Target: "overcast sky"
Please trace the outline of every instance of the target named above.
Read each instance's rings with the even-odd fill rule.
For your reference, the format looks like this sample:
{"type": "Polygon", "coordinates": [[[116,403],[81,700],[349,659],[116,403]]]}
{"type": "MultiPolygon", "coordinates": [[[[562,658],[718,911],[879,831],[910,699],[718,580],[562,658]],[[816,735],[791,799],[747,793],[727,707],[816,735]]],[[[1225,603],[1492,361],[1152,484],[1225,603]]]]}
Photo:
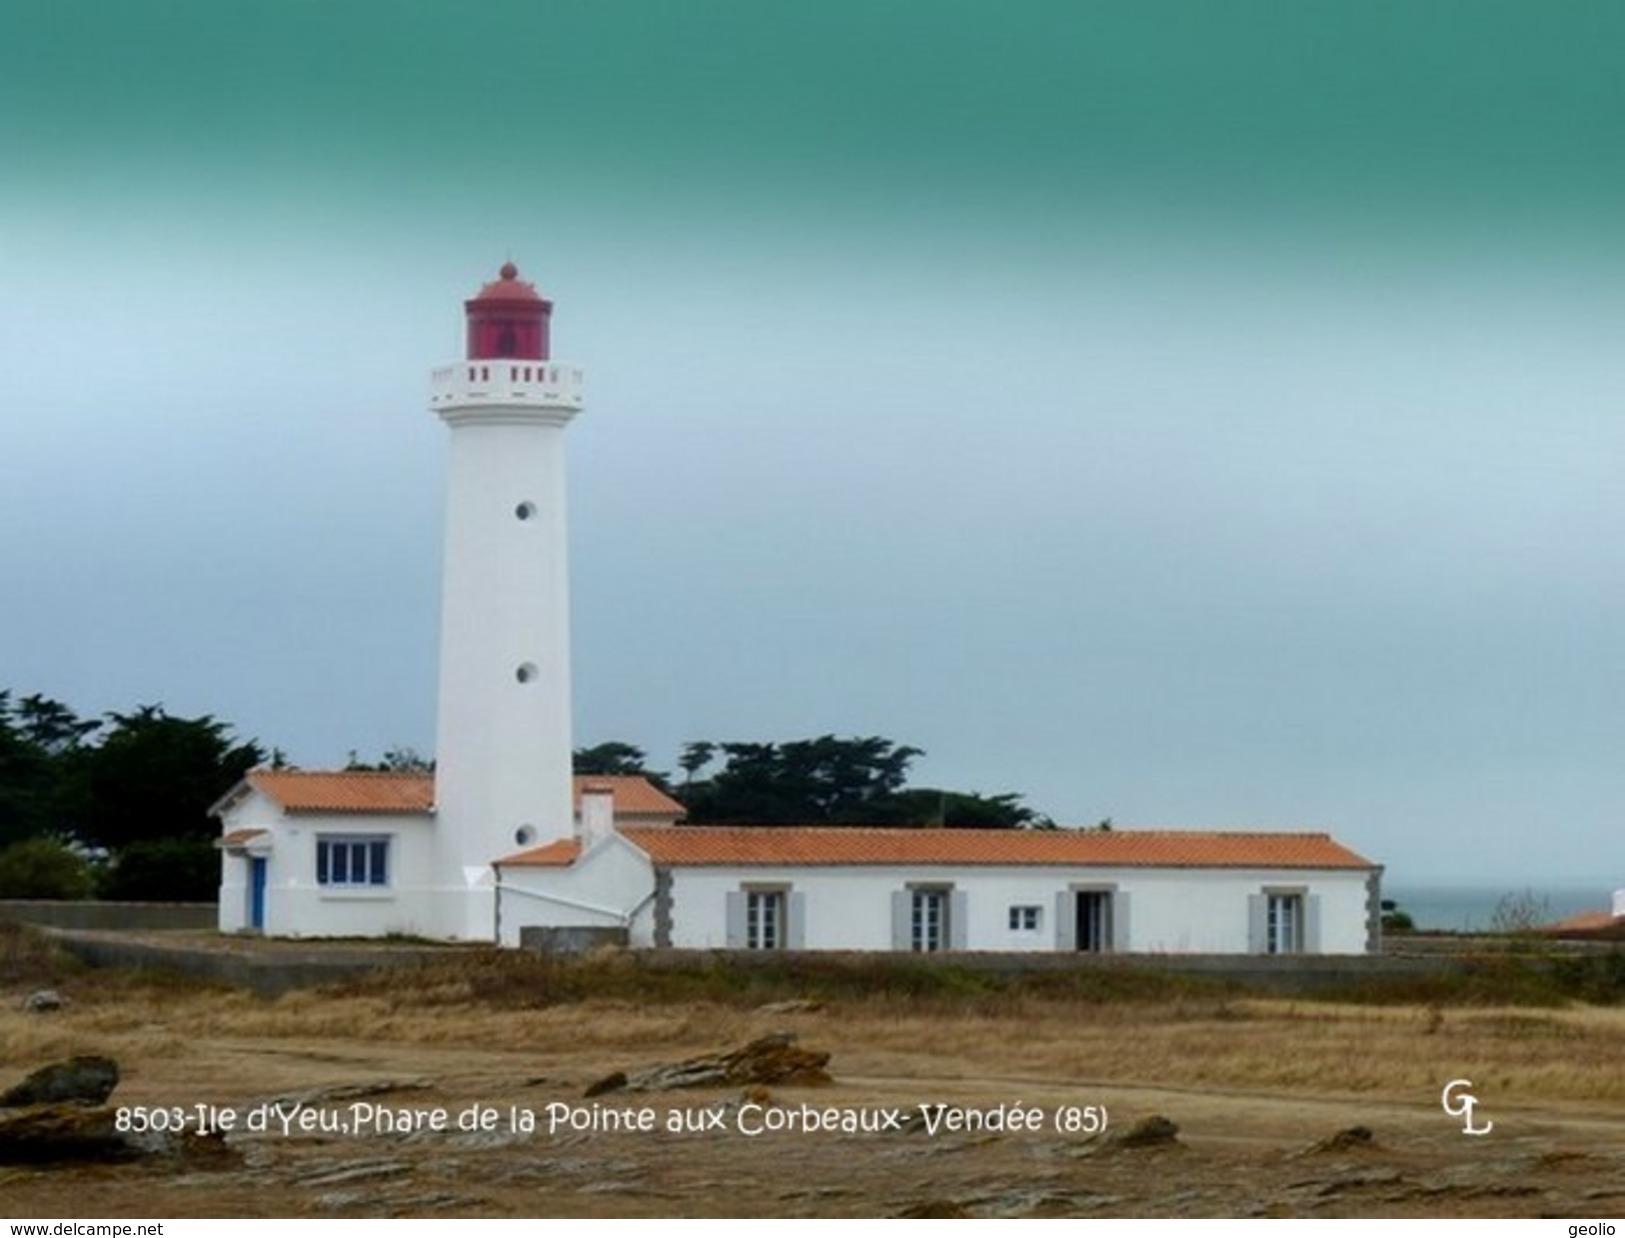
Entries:
{"type": "Polygon", "coordinates": [[[879,734],[925,749],[916,782],[1015,793],[1062,823],[1329,830],[1403,881],[1625,883],[1625,485],[1624,8],[1612,3],[1001,2],[228,4],[10,4],[0,39],[1,686],[58,697],[86,715],[158,701],[178,715],[211,714],[312,768],[402,745],[432,751],[445,429],[426,409],[427,370],[461,351],[461,303],[510,255],[554,302],[554,352],[588,367],[588,408],[569,431],[577,743],[628,739],[669,770],[683,741],[879,734]]]}

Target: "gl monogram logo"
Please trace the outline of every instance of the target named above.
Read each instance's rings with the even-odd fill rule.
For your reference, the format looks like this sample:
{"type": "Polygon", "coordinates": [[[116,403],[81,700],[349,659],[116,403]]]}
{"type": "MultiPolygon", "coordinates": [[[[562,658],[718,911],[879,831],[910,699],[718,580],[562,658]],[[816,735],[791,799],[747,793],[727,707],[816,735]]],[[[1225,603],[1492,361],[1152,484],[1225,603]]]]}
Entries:
{"type": "Polygon", "coordinates": [[[1446,1114],[1463,1118],[1463,1134],[1474,1136],[1487,1135],[1493,1129],[1494,1121],[1486,1121],[1481,1127],[1473,1124],[1474,1111],[1478,1103],[1476,1096],[1471,1092],[1472,1082],[1466,1079],[1455,1079],[1446,1084],[1441,1095],[1441,1105],[1446,1114]]]}

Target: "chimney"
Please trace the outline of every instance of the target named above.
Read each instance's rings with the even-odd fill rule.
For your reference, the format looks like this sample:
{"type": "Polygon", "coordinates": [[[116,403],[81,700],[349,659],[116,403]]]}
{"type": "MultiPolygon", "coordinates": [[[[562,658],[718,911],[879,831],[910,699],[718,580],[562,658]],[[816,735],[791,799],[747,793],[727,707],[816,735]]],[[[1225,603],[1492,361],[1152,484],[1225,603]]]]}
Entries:
{"type": "Polygon", "coordinates": [[[578,833],[584,850],[589,849],[612,833],[614,829],[614,795],[612,787],[604,784],[589,784],[583,786],[580,799],[580,820],[578,833]]]}

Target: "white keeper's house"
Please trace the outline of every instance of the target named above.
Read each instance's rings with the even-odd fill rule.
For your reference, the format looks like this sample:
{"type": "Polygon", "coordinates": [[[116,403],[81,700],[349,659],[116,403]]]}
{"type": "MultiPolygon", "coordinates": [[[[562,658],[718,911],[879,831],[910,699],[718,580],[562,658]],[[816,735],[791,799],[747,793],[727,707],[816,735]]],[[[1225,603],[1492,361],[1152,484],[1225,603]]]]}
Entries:
{"type": "Polygon", "coordinates": [[[582,370],[550,356],[551,305],[508,264],[466,304],[467,356],[431,372],[429,406],[447,424],[450,454],[444,553],[436,773],[255,770],[214,807],[223,827],[219,928],[294,937],[407,935],[516,945],[533,934],[611,934],[639,947],[938,951],[943,950],[1205,953],[1364,953],[1377,948],[1381,869],[1323,833],[1134,830],[1001,830],[682,825],[682,806],[644,779],[572,776],[564,431],[582,405],[582,370]]]}

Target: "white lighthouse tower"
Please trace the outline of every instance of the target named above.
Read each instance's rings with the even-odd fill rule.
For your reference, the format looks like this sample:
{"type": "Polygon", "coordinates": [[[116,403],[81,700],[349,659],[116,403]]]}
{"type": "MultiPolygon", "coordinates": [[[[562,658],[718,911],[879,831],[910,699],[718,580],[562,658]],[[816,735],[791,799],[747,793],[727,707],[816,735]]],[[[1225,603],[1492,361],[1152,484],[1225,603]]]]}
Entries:
{"type": "Polygon", "coordinates": [[[550,357],[549,326],[552,307],[510,262],[467,303],[467,359],[432,371],[430,405],[451,430],[443,570],[432,919],[444,937],[492,941],[496,930],[490,862],[503,854],[573,835],[571,713],[564,434],[582,404],[582,371],[550,357]]]}

